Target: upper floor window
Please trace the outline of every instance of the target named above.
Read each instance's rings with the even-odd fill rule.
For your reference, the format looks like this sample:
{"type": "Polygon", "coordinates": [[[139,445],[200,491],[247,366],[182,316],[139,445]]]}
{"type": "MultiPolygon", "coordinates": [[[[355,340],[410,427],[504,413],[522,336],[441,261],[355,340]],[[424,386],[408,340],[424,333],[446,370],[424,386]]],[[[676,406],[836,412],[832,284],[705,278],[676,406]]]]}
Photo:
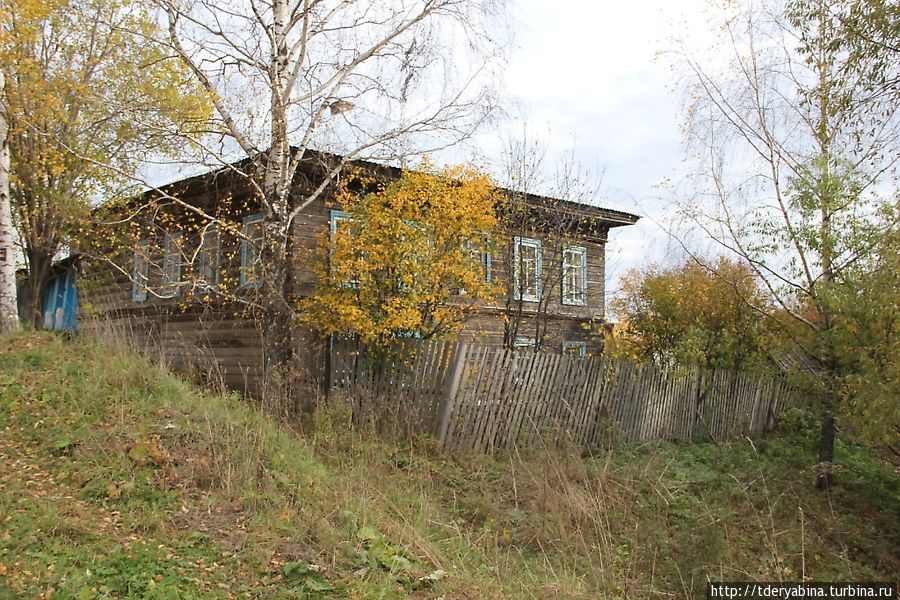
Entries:
{"type": "MultiPolygon", "coordinates": [[[[342,229],[349,225],[353,218],[351,214],[337,210],[331,210],[329,220],[329,228],[331,236],[333,242],[335,235],[342,229]]],[[[352,277],[341,283],[342,286],[353,287],[357,287],[359,283],[358,277],[352,277]]]]}
{"type": "MultiPolygon", "coordinates": [[[[465,250],[470,253],[473,258],[477,257],[480,264],[481,271],[485,282],[490,283],[493,281],[492,266],[492,254],[488,251],[480,251],[477,249],[475,244],[470,241],[465,241],[465,250]]],[[[460,288],[457,293],[463,295],[467,294],[465,288],[460,288]]]]}
{"type": "Polygon", "coordinates": [[[352,221],[352,214],[337,210],[331,210],[329,224],[332,236],[344,225],[352,221]]]}
{"type": "Polygon", "coordinates": [[[201,285],[208,289],[213,289],[217,288],[220,281],[221,245],[218,225],[212,224],[205,229],[201,236],[201,242],[198,255],[198,275],[201,285]]]}
{"type": "Polygon", "coordinates": [[[485,278],[485,282],[491,283],[493,279],[492,268],[492,254],[489,252],[481,252],[481,263],[485,278]]]}
{"type": "Polygon", "coordinates": [[[587,252],[584,246],[568,246],[563,249],[562,256],[562,303],[566,305],[572,305],[585,306],[587,301],[587,252]]]}
{"type": "Polygon", "coordinates": [[[243,225],[243,240],[241,246],[240,286],[245,287],[257,287],[261,286],[262,268],[262,254],[264,238],[264,226],[262,213],[257,213],[244,218],[243,225]]]}
{"type": "Polygon", "coordinates": [[[164,242],[162,284],[162,295],[169,297],[176,295],[179,291],[178,284],[181,280],[182,254],[180,246],[182,235],[179,233],[166,235],[164,242]]]}
{"type": "Polygon", "coordinates": [[[517,300],[532,302],[538,302],[541,294],[541,244],[539,240],[516,236],[514,240],[513,260],[514,264],[514,293],[517,300]]]}
{"type": "Polygon", "coordinates": [[[134,254],[132,277],[132,301],[145,301],[148,295],[149,257],[150,244],[148,240],[142,240],[137,243],[134,254]]]}

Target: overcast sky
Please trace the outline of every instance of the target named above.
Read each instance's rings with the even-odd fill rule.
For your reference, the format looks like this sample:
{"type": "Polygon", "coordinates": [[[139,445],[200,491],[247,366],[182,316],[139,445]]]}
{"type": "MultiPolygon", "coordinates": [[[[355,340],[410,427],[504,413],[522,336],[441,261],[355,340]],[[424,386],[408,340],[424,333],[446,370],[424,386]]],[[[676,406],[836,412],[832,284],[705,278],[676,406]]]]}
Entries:
{"type": "MultiPolygon", "coordinates": [[[[551,156],[574,146],[577,160],[588,170],[605,169],[600,204],[643,216],[637,225],[611,231],[608,253],[607,287],[615,289],[618,278],[629,268],[666,260],[671,245],[665,235],[652,221],[664,219],[669,211],[665,190],[655,188],[664,178],[678,176],[681,157],[679,123],[680,97],[671,90],[673,79],[665,60],[654,60],[673,34],[703,37],[706,29],[702,14],[703,0],[633,0],[629,2],[516,0],[514,4],[516,39],[505,81],[507,93],[516,100],[529,121],[529,131],[549,136],[551,156]]],[[[487,154],[496,153],[488,136],[480,136],[487,154]]]]}

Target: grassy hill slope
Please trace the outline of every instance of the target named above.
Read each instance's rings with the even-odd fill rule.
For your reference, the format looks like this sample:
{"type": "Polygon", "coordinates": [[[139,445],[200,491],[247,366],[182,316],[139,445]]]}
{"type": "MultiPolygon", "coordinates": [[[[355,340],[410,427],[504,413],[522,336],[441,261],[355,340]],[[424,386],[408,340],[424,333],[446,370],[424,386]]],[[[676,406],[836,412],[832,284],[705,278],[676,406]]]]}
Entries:
{"type": "Polygon", "coordinates": [[[841,487],[829,496],[812,490],[812,433],[796,418],[789,434],[723,444],[618,446],[589,459],[559,454],[447,457],[435,452],[426,439],[395,446],[348,427],[347,411],[336,408],[318,413],[304,431],[291,431],[235,398],[203,392],[134,355],[121,355],[84,340],[67,341],[48,334],[23,334],[0,341],[0,598],[407,598],[644,598],[703,597],[707,580],[891,580],[900,572],[897,475],[892,468],[859,447],[843,444],[837,449],[841,487]]]}

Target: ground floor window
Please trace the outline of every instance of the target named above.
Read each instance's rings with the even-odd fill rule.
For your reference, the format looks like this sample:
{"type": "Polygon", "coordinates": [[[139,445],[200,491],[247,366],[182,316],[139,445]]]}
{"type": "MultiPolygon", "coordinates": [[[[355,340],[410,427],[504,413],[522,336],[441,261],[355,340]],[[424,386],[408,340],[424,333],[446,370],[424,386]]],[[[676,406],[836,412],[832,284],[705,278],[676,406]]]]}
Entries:
{"type": "Polygon", "coordinates": [[[587,352],[587,346],[585,341],[567,341],[569,340],[563,342],[562,347],[563,354],[567,354],[581,358],[585,356],[587,352]]]}
{"type": "Polygon", "coordinates": [[[514,342],[514,349],[535,349],[535,339],[527,337],[517,337],[514,342]]]}

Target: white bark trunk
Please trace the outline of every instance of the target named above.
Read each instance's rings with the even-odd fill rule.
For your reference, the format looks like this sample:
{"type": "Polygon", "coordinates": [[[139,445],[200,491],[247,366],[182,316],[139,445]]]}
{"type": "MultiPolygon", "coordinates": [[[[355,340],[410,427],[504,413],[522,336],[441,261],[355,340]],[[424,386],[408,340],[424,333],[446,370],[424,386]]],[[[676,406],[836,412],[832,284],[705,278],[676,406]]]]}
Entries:
{"type": "Polygon", "coordinates": [[[19,325],[17,305],[17,295],[15,275],[15,253],[14,244],[15,234],[12,221],[9,187],[10,157],[8,138],[8,125],[4,98],[5,84],[3,73],[0,71],[0,333],[8,333],[18,329],[19,325]]]}

